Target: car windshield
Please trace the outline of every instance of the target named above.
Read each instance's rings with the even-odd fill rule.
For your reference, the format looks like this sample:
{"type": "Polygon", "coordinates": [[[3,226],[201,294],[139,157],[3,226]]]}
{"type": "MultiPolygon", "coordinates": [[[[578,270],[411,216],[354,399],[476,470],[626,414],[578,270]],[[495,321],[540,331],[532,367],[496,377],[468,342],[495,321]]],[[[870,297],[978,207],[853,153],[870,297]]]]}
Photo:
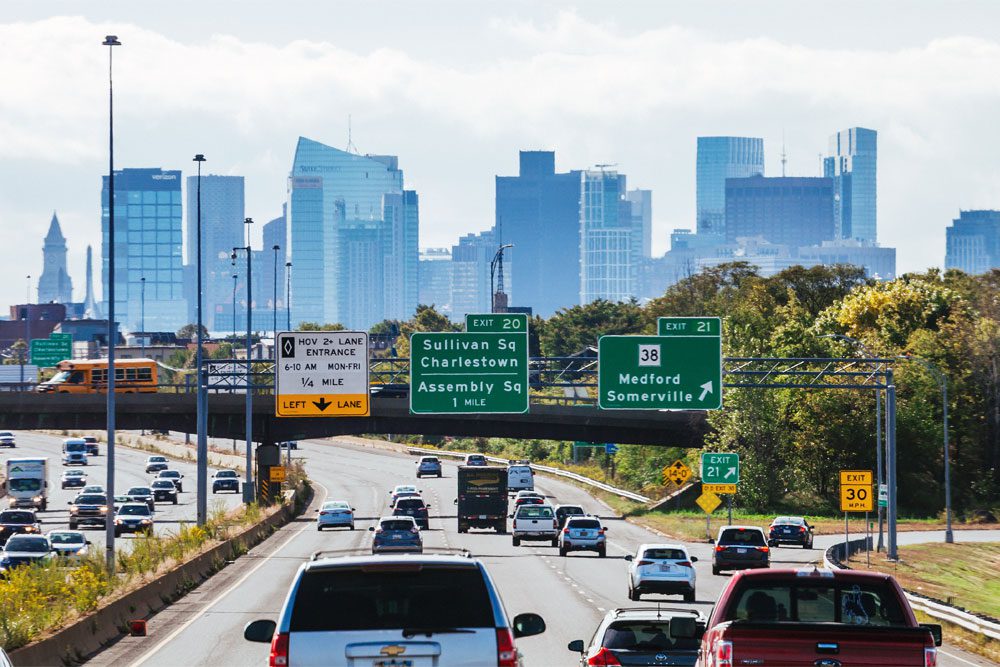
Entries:
{"type": "Polygon", "coordinates": [[[147,516],[151,513],[147,505],[125,505],[120,508],[118,513],[122,515],[138,515],[147,516]]]}
{"type": "Polygon", "coordinates": [[[140,496],[149,495],[151,490],[149,487],[133,487],[128,490],[126,495],[133,495],[140,496]]]}
{"type": "Polygon", "coordinates": [[[30,524],[35,522],[35,517],[31,512],[25,511],[4,511],[0,513],[0,523],[11,524],[30,524]]]}
{"type": "Polygon", "coordinates": [[[84,471],[80,470],[70,470],[63,473],[65,477],[80,477],[85,475],[84,471]]]}
{"type": "Polygon", "coordinates": [[[13,434],[10,432],[3,431],[5,432],[0,432],[0,437],[13,437],[13,434]]]}
{"type": "Polygon", "coordinates": [[[290,632],[383,630],[410,628],[492,628],[496,626],[491,599],[482,575],[477,567],[434,567],[425,565],[408,568],[356,567],[304,572],[297,586],[290,622],[290,632]]]}
{"type": "Polygon", "coordinates": [[[519,507],[517,514],[517,518],[526,519],[536,519],[553,518],[553,511],[551,507],[545,506],[527,505],[519,507]]]}
{"type": "Polygon", "coordinates": [[[601,525],[598,520],[588,519],[576,519],[568,522],[566,527],[574,529],[600,529],[601,525]]]}
{"type": "Polygon", "coordinates": [[[643,552],[642,558],[646,559],[667,560],[689,560],[687,555],[682,549],[668,548],[650,548],[643,552]]]}
{"type": "Polygon", "coordinates": [[[36,553],[44,553],[50,551],[51,548],[47,539],[43,537],[26,537],[16,536],[10,538],[5,547],[5,551],[14,551],[36,553]]]}
{"type": "Polygon", "coordinates": [[[25,479],[10,479],[8,483],[10,491],[21,492],[32,492],[40,490],[41,486],[41,480],[37,479],[25,479]]]}
{"type": "Polygon", "coordinates": [[[54,532],[49,535],[50,543],[59,545],[66,544],[85,544],[85,539],[81,533],[63,532],[54,532]]]}
{"type": "Polygon", "coordinates": [[[718,542],[721,545],[752,546],[765,546],[766,542],[762,532],[756,529],[734,529],[727,529],[723,531],[718,542]]]}
{"type": "Polygon", "coordinates": [[[845,582],[799,580],[784,582],[762,581],[745,581],[735,592],[727,621],[774,622],[836,623],[875,626],[902,626],[908,624],[892,588],[884,582],[858,584],[845,582]]]}
{"type": "Polygon", "coordinates": [[[104,495],[82,495],[77,497],[75,504],[80,505],[82,504],[87,505],[105,505],[107,501],[104,495]]]}
{"type": "Polygon", "coordinates": [[[609,626],[604,635],[602,642],[603,646],[611,649],[637,651],[658,651],[670,649],[694,651],[698,649],[698,640],[693,638],[670,638],[669,621],[659,620],[616,622],[609,626]]]}
{"type": "Polygon", "coordinates": [[[424,504],[422,500],[418,498],[403,498],[398,501],[397,507],[401,509],[418,509],[424,507],[424,504]]]}
{"type": "Polygon", "coordinates": [[[161,481],[154,481],[152,484],[152,488],[157,489],[171,489],[175,488],[173,483],[167,480],[163,480],[161,481]]]}
{"type": "Polygon", "coordinates": [[[411,520],[388,520],[380,522],[380,526],[382,530],[412,530],[416,524],[411,520]]]}
{"type": "Polygon", "coordinates": [[[217,478],[237,478],[237,473],[234,471],[230,471],[227,470],[223,471],[219,471],[216,475],[217,478]]]}
{"type": "Polygon", "coordinates": [[[804,519],[800,517],[776,517],[772,523],[775,525],[796,525],[800,526],[804,524],[804,519]]]}
{"type": "Polygon", "coordinates": [[[151,456],[153,457],[149,457],[148,462],[151,463],[166,463],[167,461],[165,457],[161,456],[151,456]]]}

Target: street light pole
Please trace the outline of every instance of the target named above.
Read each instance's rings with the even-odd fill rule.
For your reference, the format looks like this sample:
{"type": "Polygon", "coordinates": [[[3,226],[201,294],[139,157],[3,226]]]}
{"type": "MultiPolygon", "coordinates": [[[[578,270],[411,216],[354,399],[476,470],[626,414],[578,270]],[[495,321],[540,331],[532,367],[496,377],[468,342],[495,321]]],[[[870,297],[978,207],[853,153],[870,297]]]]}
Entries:
{"type": "Polygon", "coordinates": [[[249,235],[249,225],[253,223],[252,218],[246,218],[244,222],[247,226],[247,246],[233,248],[232,260],[234,265],[239,250],[245,251],[247,256],[247,320],[246,343],[246,375],[245,379],[246,403],[245,427],[246,439],[245,483],[243,497],[245,503],[249,504],[254,498],[252,456],[252,427],[253,407],[252,358],[252,254],[249,235]]]}
{"type": "Polygon", "coordinates": [[[905,353],[900,359],[917,362],[931,373],[940,384],[942,395],[943,423],[943,446],[945,489],[946,521],[945,542],[950,544],[954,542],[952,523],[950,467],[948,399],[947,390],[947,378],[937,365],[926,359],[905,353]]]}
{"type": "Polygon", "coordinates": [[[288,260],[285,265],[286,269],[286,289],[285,293],[286,313],[286,330],[291,331],[290,322],[290,282],[292,263],[288,260]]]}
{"type": "MultiPolygon", "coordinates": [[[[117,339],[115,304],[115,215],[114,161],[113,138],[113,47],[122,45],[116,35],[107,35],[102,45],[108,46],[109,62],[109,175],[108,202],[109,207],[108,242],[108,323],[107,336],[108,351],[106,425],[107,441],[106,488],[108,495],[113,495],[115,487],[115,374],[115,346],[117,339]]],[[[105,523],[105,558],[108,571],[113,573],[115,566],[115,540],[114,521],[109,519],[105,523]]]]}
{"type": "Polygon", "coordinates": [[[202,280],[203,270],[201,196],[201,173],[202,163],[206,161],[204,154],[196,154],[193,159],[197,164],[196,225],[197,278],[196,293],[196,326],[197,344],[196,353],[197,395],[196,399],[197,441],[196,459],[197,463],[196,479],[197,525],[202,526],[207,522],[207,456],[207,390],[203,365],[204,360],[203,343],[203,293],[202,280]]]}
{"type": "Polygon", "coordinates": [[[26,363],[30,364],[30,349],[31,345],[30,332],[30,311],[31,299],[30,295],[31,289],[31,278],[30,274],[26,276],[27,285],[26,290],[25,315],[25,345],[21,355],[20,384],[20,391],[24,391],[26,387],[25,368],[26,363]]]}
{"type": "Polygon", "coordinates": [[[144,318],[145,306],[145,293],[146,279],[144,275],[140,279],[141,288],[140,295],[140,326],[141,334],[140,338],[141,352],[141,356],[145,358],[145,322],[144,318]]]}
{"type": "Polygon", "coordinates": [[[278,264],[278,252],[281,248],[277,243],[272,248],[274,252],[273,281],[273,296],[272,300],[273,314],[273,345],[276,350],[277,342],[276,338],[277,332],[277,305],[278,283],[278,276],[277,272],[278,264]]]}
{"type": "Polygon", "coordinates": [[[236,319],[236,308],[237,286],[238,274],[232,274],[233,282],[233,313],[232,317],[233,329],[233,336],[232,353],[234,359],[235,357],[235,347],[237,338],[236,319]]]}

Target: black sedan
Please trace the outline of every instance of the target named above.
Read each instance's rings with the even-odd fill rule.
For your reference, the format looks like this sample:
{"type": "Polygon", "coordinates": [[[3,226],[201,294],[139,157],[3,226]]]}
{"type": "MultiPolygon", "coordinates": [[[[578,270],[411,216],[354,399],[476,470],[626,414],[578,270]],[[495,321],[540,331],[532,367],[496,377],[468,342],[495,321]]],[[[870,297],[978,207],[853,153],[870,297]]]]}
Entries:
{"type": "Polygon", "coordinates": [[[771,546],[778,546],[784,544],[796,545],[806,549],[813,549],[813,529],[803,517],[789,516],[779,516],[772,521],[768,533],[768,541],[771,546]]]}
{"type": "Polygon", "coordinates": [[[19,534],[40,534],[41,530],[40,524],[34,512],[30,510],[5,510],[0,513],[0,544],[5,544],[12,535],[19,534]]]}
{"type": "Polygon", "coordinates": [[[133,487],[129,488],[125,495],[126,502],[141,502],[146,503],[151,510],[154,508],[154,503],[155,499],[151,487],[142,486],[144,487],[133,487]]]}
{"type": "Polygon", "coordinates": [[[164,478],[163,480],[154,480],[150,486],[153,496],[155,502],[170,502],[176,505],[178,502],[178,494],[177,489],[173,482],[164,478]]]}
{"type": "Polygon", "coordinates": [[[230,491],[236,493],[240,492],[240,482],[237,472],[230,470],[222,470],[215,473],[212,478],[212,493],[214,494],[223,491],[230,491]]]}

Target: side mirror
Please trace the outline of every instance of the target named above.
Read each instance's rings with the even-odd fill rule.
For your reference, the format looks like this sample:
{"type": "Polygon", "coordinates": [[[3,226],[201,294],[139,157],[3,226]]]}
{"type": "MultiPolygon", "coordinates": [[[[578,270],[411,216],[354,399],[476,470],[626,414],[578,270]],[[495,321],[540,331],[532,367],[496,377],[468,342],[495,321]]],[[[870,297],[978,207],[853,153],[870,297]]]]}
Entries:
{"type": "Polygon", "coordinates": [[[271,643],[273,637],[276,629],[276,622],[271,620],[258,620],[248,623],[244,628],[244,639],[248,641],[263,643],[271,643]]]}
{"type": "Polygon", "coordinates": [[[708,540],[709,543],[711,544],[715,544],[715,539],[711,537],[708,540]]]}
{"type": "Polygon", "coordinates": [[[351,508],[352,512],[357,510],[355,509],[357,508],[351,507],[351,508]]]}
{"type": "Polygon", "coordinates": [[[512,625],[514,637],[516,638],[532,636],[540,634],[544,632],[546,628],[544,620],[540,615],[532,613],[523,613],[514,617],[512,625]]]}
{"type": "Polygon", "coordinates": [[[690,562],[695,563],[693,562],[698,562],[699,559],[696,557],[690,557],[690,562]]]}
{"type": "Polygon", "coordinates": [[[367,529],[370,531],[374,532],[375,529],[374,526],[371,526],[367,529]]]}
{"type": "Polygon", "coordinates": [[[671,638],[677,639],[681,638],[688,639],[694,638],[696,634],[697,628],[696,618],[692,617],[678,616],[671,619],[669,631],[671,638]]]}
{"type": "Polygon", "coordinates": [[[425,507],[429,509],[432,506],[430,505],[432,504],[428,503],[424,505],[426,506],[425,507]]]}
{"type": "Polygon", "coordinates": [[[934,640],[935,646],[941,646],[943,642],[942,627],[938,624],[920,624],[920,627],[929,630],[934,640]]]}
{"type": "Polygon", "coordinates": [[[452,503],[458,505],[458,500],[457,498],[453,500],[455,501],[452,503]]]}
{"type": "Polygon", "coordinates": [[[773,548],[774,547],[778,546],[778,541],[775,539],[768,539],[767,542],[768,546],[773,548]]]}
{"type": "Polygon", "coordinates": [[[567,649],[573,652],[584,653],[585,647],[583,640],[578,639],[568,643],[567,649]]]}
{"type": "Polygon", "coordinates": [[[628,554],[624,556],[624,560],[630,562],[634,560],[634,556],[632,554],[628,554]]]}
{"type": "Polygon", "coordinates": [[[71,501],[67,501],[67,505],[71,505],[74,503],[71,501]]]}
{"type": "Polygon", "coordinates": [[[605,532],[609,532],[609,528],[605,527],[603,528],[605,532]]]}
{"type": "Polygon", "coordinates": [[[513,519],[515,515],[511,514],[507,516],[509,517],[507,518],[509,518],[513,519]]]}
{"type": "Polygon", "coordinates": [[[87,540],[86,543],[88,545],[92,545],[93,543],[89,540],[87,540]]]}

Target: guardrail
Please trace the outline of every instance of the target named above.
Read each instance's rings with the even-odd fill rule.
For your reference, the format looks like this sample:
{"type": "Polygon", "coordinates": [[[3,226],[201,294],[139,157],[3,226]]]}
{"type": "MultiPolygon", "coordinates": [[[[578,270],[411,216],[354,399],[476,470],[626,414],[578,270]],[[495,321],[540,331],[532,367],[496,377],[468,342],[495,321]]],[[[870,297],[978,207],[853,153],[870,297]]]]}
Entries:
{"type": "MultiPolygon", "coordinates": [[[[651,498],[609,485],[584,476],[557,468],[532,463],[531,468],[549,474],[573,480],[637,502],[648,503],[652,502],[651,498]]],[[[411,446],[407,448],[412,452],[418,452],[424,454],[448,456],[459,458],[463,458],[470,452],[459,452],[411,446]]],[[[487,460],[495,463],[508,464],[510,459],[486,456],[487,460]]]]}
{"type": "MultiPolygon", "coordinates": [[[[1000,624],[933,599],[904,590],[904,594],[913,608],[940,620],[960,626],[967,630],[984,635],[995,640],[1000,640],[1000,624]]],[[[830,546],[824,553],[824,565],[831,569],[850,569],[841,563],[841,558],[845,545],[841,542],[830,546]]],[[[864,549],[864,543],[871,538],[863,538],[849,541],[849,551],[852,555],[864,549]]]]}

